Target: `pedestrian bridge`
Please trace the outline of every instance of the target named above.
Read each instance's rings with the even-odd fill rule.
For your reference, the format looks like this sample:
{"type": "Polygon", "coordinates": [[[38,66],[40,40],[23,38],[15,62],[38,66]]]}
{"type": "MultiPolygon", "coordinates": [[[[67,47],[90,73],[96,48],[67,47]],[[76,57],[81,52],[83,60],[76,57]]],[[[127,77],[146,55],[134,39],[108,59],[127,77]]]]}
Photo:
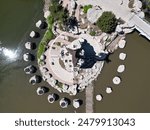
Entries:
{"type": "Polygon", "coordinates": [[[135,15],[130,19],[129,23],[130,22],[133,23],[135,25],[135,29],[141,33],[139,34],[145,37],[149,40],[150,40],[150,23],[145,20],[140,18],[139,16],[135,15]]]}

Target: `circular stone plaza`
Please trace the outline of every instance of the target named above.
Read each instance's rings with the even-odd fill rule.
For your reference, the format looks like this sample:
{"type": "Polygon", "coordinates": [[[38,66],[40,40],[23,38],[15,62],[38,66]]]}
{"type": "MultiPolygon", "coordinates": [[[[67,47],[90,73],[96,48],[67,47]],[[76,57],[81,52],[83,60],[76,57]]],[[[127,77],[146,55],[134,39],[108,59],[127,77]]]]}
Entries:
{"type": "MultiPolygon", "coordinates": [[[[126,43],[125,38],[125,34],[132,32],[135,28],[138,30],[135,25],[138,24],[136,21],[143,21],[139,15],[141,12],[140,7],[136,4],[139,0],[135,1],[134,6],[137,8],[131,8],[128,6],[130,2],[117,0],[113,2],[113,4],[111,0],[104,1],[88,0],[85,1],[81,0],[60,0],[58,5],[55,0],[53,5],[51,2],[45,4],[44,11],[44,16],[47,20],[48,26],[47,32],[44,34],[54,35],[55,39],[51,38],[48,43],[44,44],[45,51],[38,57],[38,61],[43,80],[47,82],[54,88],[61,92],[69,93],[71,95],[75,95],[79,92],[84,90],[92,81],[96,80],[101,71],[104,64],[104,60],[107,60],[108,52],[110,53],[114,52],[118,47],[122,49],[124,48],[126,43]],[[98,27],[96,23],[105,11],[106,14],[107,11],[114,13],[117,21],[120,20],[115,27],[114,32],[110,33],[105,33],[98,27]],[[53,9],[57,9],[57,7],[60,7],[60,10],[51,10],[51,6],[57,6],[53,9]],[[63,15],[58,21],[59,17],[58,13],[62,13],[63,15]],[[61,19],[67,16],[69,20],[64,20],[61,19]],[[57,20],[51,20],[50,18],[54,19],[57,15],[57,20]],[[134,21],[133,17],[138,18],[134,21]],[[64,23],[68,21],[67,25],[64,23]]],[[[113,80],[113,84],[118,84],[122,81],[120,77],[116,76],[113,80]]],[[[125,69],[124,65],[118,66],[118,73],[122,73],[125,69]]],[[[126,57],[126,53],[122,53],[118,56],[121,60],[125,60],[126,57]]],[[[107,88],[107,94],[112,92],[111,88],[107,88]]],[[[37,27],[40,27],[41,21],[36,24],[37,27]]],[[[35,33],[32,32],[32,35],[35,35],[35,33]]]]}
{"type": "Polygon", "coordinates": [[[79,92],[84,90],[93,80],[95,80],[100,73],[103,66],[105,60],[108,54],[108,52],[104,51],[104,46],[98,42],[98,41],[88,34],[84,34],[76,35],[66,32],[64,32],[59,35],[53,40],[51,40],[47,46],[47,48],[43,55],[41,55],[40,60],[41,64],[40,65],[40,70],[42,74],[43,80],[48,82],[49,84],[60,92],[65,92],[70,94],[71,95],[76,95],[78,91],[79,92]]]}

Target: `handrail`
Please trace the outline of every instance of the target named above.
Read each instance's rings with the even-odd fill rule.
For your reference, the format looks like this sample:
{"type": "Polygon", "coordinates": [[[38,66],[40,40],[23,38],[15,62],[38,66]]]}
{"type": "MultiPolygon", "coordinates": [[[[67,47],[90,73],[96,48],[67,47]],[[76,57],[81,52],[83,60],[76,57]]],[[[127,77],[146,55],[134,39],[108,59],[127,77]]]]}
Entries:
{"type": "MultiPolygon", "coordinates": [[[[143,26],[149,25],[148,26],[150,25],[150,22],[149,22],[145,19],[140,18],[137,14],[133,16],[130,18],[130,22],[131,21],[135,23],[135,28],[139,31],[141,35],[145,36],[146,38],[150,40],[150,33],[145,31],[144,29],[143,31],[143,28],[137,24],[136,24],[135,20],[137,19],[139,22],[142,22],[143,26]],[[136,19],[134,20],[133,20],[135,16],[136,19]]],[[[149,31],[150,31],[150,30],[149,29],[149,31]]]]}

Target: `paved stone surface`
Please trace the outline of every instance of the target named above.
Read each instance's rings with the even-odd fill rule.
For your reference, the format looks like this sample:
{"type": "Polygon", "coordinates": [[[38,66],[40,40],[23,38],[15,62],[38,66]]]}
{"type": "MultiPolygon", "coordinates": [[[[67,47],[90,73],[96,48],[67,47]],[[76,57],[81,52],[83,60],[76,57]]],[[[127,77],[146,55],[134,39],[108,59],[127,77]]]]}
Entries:
{"type": "Polygon", "coordinates": [[[146,22],[137,15],[134,13],[132,13],[130,8],[128,8],[128,1],[126,0],[112,0],[114,1],[110,0],[85,0],[87,1],[82,0],[78,0],[78,4],[85,5],[90,4],[94,5],[98,5],[103,9],[101,10],[107,11],[111,11],[115,14],[117,18],[121,18],[125,21],[130,24],[131,23],[135,24],[135,28],[141,33],[141,35],[145,36],[146,38],[150,40],[150,26],[148,22],[146,22]]]}
{"type": "Polygon", "coordinates": [[[86,113],[93,113],[93,91],[94,89],[92,84],[90,85],[86,88],[86,104],[85,102],[86,106],[86,113]]]}

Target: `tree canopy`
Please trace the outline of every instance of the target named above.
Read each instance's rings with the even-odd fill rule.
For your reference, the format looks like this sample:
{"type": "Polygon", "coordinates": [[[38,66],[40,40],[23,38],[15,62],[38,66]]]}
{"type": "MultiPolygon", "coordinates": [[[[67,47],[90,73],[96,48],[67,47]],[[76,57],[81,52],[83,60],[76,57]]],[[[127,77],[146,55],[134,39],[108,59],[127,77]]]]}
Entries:
{"type": "Polygon", "coordinates": [[[103,13],[99,19],[98,18],[97,25],[103,32],[110,33],[114,31],[115,31],[115,29],[117,25],[117,20],[115,16],[112,12],[106,12],[108,11],[104,12],[103,13]]]}
{"type": "Polygon", "coordinates": [[[52,0],[51,3],[49,10],[50,10],[51,14],[51,15],[54,19],[55,22],[57,20],[64,24],[69,16],[69,13],[67,9],[62,7],[62,6],[59,2],[59,0],[52,0]]]}
{"type": "Polygon", "coordinates": [[[86,13],[87,13],[87,12],[91,7],[92,9],[92,5],[85,5],[83,8],[83,12],[86,13]]]}

